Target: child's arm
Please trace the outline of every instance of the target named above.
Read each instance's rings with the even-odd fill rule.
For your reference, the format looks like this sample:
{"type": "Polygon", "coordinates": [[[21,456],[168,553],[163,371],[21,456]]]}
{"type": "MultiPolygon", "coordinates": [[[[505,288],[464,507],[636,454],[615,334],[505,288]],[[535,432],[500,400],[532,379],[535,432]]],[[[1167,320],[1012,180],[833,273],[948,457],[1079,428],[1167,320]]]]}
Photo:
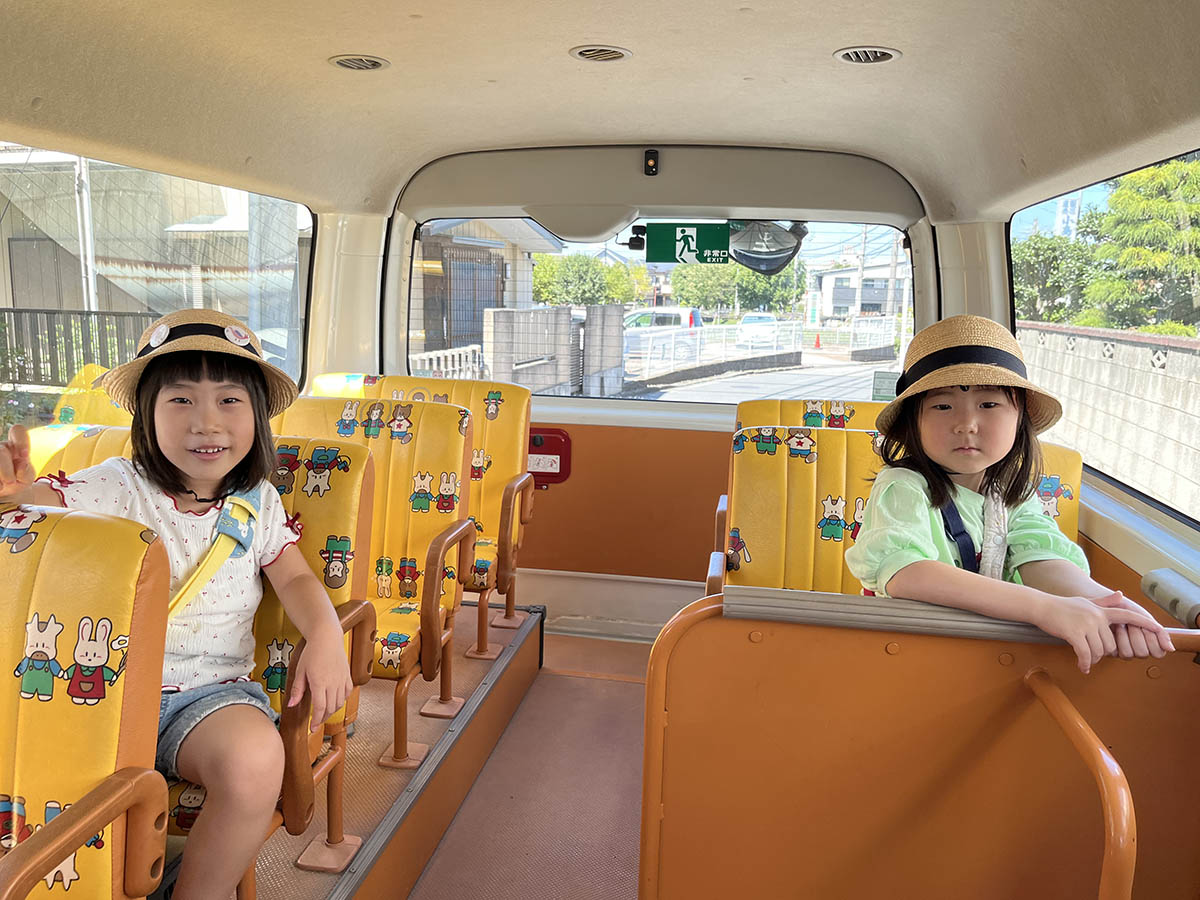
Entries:
{"type": "MultiPolygon", "coordinates": [[[[1024,563],[1018,567],[1022,583],[1047,593],[1062,596],[1078,596],[1086,598],[1101,606],[1143,611],[1141,606],[1118,591],[1113,591],[1095,581],[1070,561],[1062,559],[1045,559],[1024,563]]],[[[1164,630],[1154,631],[1135,627],[1126,632],[1119,628],[1115,632],[1120,655],[1127,658],[1151,655],[1160,658],[1174,648],[1169,636],[1164,630]]]]}
{"type": "Polygon", "coordinates": [[[287,700],[288,707],[300,702],[306,684],[312,692],[312,732],[322,728],[325,719],[344,704],[353,687],[341,629],[330,599],[295,544],[286,547],[272,563],[264,569],[288,616],[305,638],[306,645],[295,670],[292,690],[287,700]]]}
{"type": "Polygon", "coordinates": [[[1162,632],[1162,627],[1143,610],[1103,607],[1082,596],[1057,596],[1032,587],[992,579],[934,560],[921,560],[903,567],[884,586],[889,596],[907,598],[976,612],[993,617],[1030,623],[1070,644],[1077,654],[1079,668],[1086,674],[1103,656],[1115,654],[1118,649],[1112,625],[1133,625],[1149,631],[1162,632]]]}
{"type": "Polygon", "coordinates": [[[8,502],[60,507],[64,505],[60,496],[47,485],[34,483],[36,475],[30,460],[30,442],[27,430],[23,425],[12,425],[8,440],[0,443],[0,499],[8,502]]]}

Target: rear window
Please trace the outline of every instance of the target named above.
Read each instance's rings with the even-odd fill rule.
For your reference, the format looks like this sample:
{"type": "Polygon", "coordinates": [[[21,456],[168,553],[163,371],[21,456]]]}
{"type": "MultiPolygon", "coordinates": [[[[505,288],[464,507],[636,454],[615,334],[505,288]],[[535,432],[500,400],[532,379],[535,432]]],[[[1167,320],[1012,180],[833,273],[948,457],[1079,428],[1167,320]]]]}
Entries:
{"type": "MultiPolygon", "coordinates": [[[[679,244],[680,262],[655,262],[638,243],[648,227],[665,223],[642,219],[600,244],[564,242],[531,219],[450,219],[425,222],[414,245],[409,314],[408,353],[411,372],[427,376],[488,379],[520,383],[543,395],[733,403],[762,396],[803,398],[818,395],[860,400],[894,396],[891,385],[913,327],[911,265],[901,232],[888,226],[838,223],[765,223],[803,235],[798,252],[767,275],[686,237],[679,244]],[[759,325],[753,334],[742,326],[759,325]]],[[[711,224],[750,234],[758,223],[710,221],[679,224],[678,232],[702,233],[711,224]]]]}

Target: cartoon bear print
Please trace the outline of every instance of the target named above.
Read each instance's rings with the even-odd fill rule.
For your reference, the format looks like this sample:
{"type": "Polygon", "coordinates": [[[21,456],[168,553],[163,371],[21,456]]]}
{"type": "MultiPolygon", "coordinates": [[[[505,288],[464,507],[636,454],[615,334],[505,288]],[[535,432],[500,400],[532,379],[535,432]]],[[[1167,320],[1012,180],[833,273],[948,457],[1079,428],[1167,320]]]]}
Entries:
{"type": "Polygon", "coordinates": [[[64,627],[52,614],[44,622],[40,622],[36,611],[26,626],[26,637],[23,658],[14,670],[14,676],[20,678],[20,696],[24,699],[36,698],[40,701],[52,700],[54,678],[66,678],[63,669],[57,660],[57,640],[64,627]]]}
{"type": "Polygon", "coordinates": [[[409,498],[413,512],[429,512],[435,495],[431,492],[433,476],[431,472],[418,472],[413,473],[413,491],[409,498]]]}
{"type": "Polygon", "coordinates": [[[866,500],[861,497],[855,498],[854,515],[854,523],[850,529],[850,536],[852,540],[856,541],[862,526],[865,513],[866,500]]]}
{"type": "Polygon", "coordinates": [[[458,475],[452,472],[443,472],[440,477],[439,490],[436,505],[437,511],[441,513],[452,513],[459,498],[456,492],[458,475]]]}
{"type": "Polygon", "coordinates": [[[352,436],[358,424],[358,411],[361,401],[357,400],[346,400],[341,417],[335,423],[338,434],[342,436],[352,436]]]}
{"type": "Polygon", "coordinates": [[[422,574],[417,567],[417,560],[413,558],[401,558],[397,573],[399,581],[399,591],[401,596],[407,599],[415,598],[418,593],[418,581],[422,574]]]}
{"type": "Polygon", "coordinates": [[[289,640],[276,638],[266,645],[268,656],[268,663],[261,674],[264,684],[264,689],[269,693],[275,693],[283,691],[286,685],[287,673],[291,655],[294,647],[289,640]]]}
{"type": "Polygon", "coordinates": [[[296,472],[302,464],[299,458],[299,445],[280,445],[277,449],[276,467],[269,476],[269,480],[281,496],[291,493],[294,487],[296,472]]]}
{"type": "Polygon", "coordinates": [[[319,551],[319,555],[325,562],[323,573],[323,580],[328,587],[336,589],[345,585],[349,574],[349,565],[355,554],[351,548],[351,539],[347,536],[338,537],[333,535],[328,535],[325,548],[319,551]]]}
{"type": "Polygon", "coordinates": [[[822,402],[819,400],[805,400],[805,411],[803,417],[803,424],[807,427],[822,427],[825,422],[825,417],[822,410],[822,402]]]}
{"type": "Polygon", "coordinates": [[[34,832],[32,825],[27,822],[25,800],[23,796],[11,796],[7,794],[0,794],[0,849],[7,851],[28,839],[34,832]]]}
{"type": "Polygon", "coordinates": [[[486,455],[484,449],[480,448],[476,448],[472,452],[471,479],[477,481],[482,480],[483,476],[492,464],[492,456],[486,455]]]}
{"type": "Polygon", "coordinates": [[[73,653],[74,663],[64,672],[64,678],[70,680],[66,692],[77,705],[97,705],[106,695],[106,685],[114,685],[119,673],[107,666],[109,655],[108,639],[113,623],[107,618],[101,618],[95,625],[94,634],[92,618],[85,616],[79,622],[77,640],[73,653]]]}
{"type": "Polygon", "coordinates": [[[488,420],[495,420],[498,416],[501,402],[503,404],[502,392],[498,390],[487,392],[485,398],[485,415],[488,420]]]}
{"type": "Polygon", "coordinates": [[[782,442],[780,438],[776,435],[777,428],[773,426],[763,426],[758,429],[758,435],[752,439],[755,443],[758,454],[763,454],[774,456],[777,448],[782,442]]]}
{"type": "Polygon", "coordinates": [[[0,544],[7,542],[11,544],[10,553],[22,552],[32,546],[37,537],[37,532],[30,531],[32,527],[46,519],[45,511],[32,509],[24,506],[17,506],[0,513],[0,544]]]}
{"type": "Polygon", "coordinates": [[[179,795],[176,805],[172,809],[170,814],[181,832],[186,833],[190,831],[198,817],[206,798],[206,790],[202,785],[191,783],[185,783],[185,787],[179,795]]]}
{"type": "Polygon", "coordinates": [[[820,530],[820,539],[824,541],[831,541],[841,542],[846,531],[850,530],[849,524],[845,521],[844,516],[846,504],[845,498],[840,496],[835,499],[829,495],[821,501],[823,508],[823,517],[818,521],[817,525],[820,530]]]}
{"type": "Polygon", "coordinates": [[[390,598],[392,595],[391,589],[393,568],[393,560],[389,557],[380,557],[376,562],[377,596],[383,598],[390,598]]]}
{"type": "Polygon", "coordinates": [[[844,401],[830,401],[830,411],[827,421],[827,427],[834,428],[847,428],[847,421],[853,417],[855,413],[854,407],[848,404],[844,401]]]}
{"type": "Polygon", "coordinates": [[[400,659],[404,649],[411,642],[411,635],[393,631],[379,639],[381,646],[380,666],[384,668],[390,667],[399,669],[400,659]]]}
{"type": "Polygon", "coordinates": [[[807,463],[815,463],[818,454],[815,449],[816,442],[811,436],[811,428],[788,428],[788,436],[785,442],[789,450],[789,458],[801,458],[807,463]]]}
{"type": "Polygon", "coordinates": [[[411,418],[413,404],[402,404],[397,402],[394,406],[391,417],[387,423],[391,439],[400,441],[403,445],[410,442],[413,436],[412,431],[413,424],[411,418]]]}
{"type": "Polygon", "coordinates": [[[727,568],[735,571],[739,570],[743,557],[747,565],[753,561],[747,545],[740,534],[740,528],[735,528],[730,529],[729,540],[729,549],[727,555],[727,568]]]}
{"type": "Polygon", "coordinates": [[[432,397],[433,402],[444,403],[449,403],[449,393],[442,394],[438,394],[434,393],[432,397]]]}
{"type": "Polygon", "coordinates": [[[366,418],[360,423],[363,427],[364,437],[368,439],[375,439],[379,437],[382,429],[386,424],[384,417],[386,406],[382,401],[373,401],[366,409],[366,418]]]}

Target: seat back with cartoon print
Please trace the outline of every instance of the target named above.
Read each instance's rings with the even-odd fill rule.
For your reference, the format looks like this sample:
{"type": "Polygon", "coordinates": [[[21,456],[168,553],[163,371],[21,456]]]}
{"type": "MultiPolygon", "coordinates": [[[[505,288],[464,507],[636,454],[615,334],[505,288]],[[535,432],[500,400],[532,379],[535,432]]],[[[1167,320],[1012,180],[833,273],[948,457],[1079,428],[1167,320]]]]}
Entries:
{"type": "Polygon", "coordinates": [[[859,593],[861,586],[844,564],[844,551],[857,534],[873,476],[881,463],[870,431],[840,428],[803,428],[804,439],[786,443],[788,428],[781,426],[759,426],[734,432],[728,515],[728,563],[726,583],[842,593],[859,593]]]}
{"type": "Polygon", "coordinates": [[[881,402],[865,401],[852,401],[823,398],[807,399],[759,399],[740,402],[737,407],[736,429],[761,424],[784,423],[791,429],[821,427],[836,428],[852,428],[858,430],[871,431],[875,430],[875,419],[887,404],[881,402]]]}
{"type": "Polygon", "coordinates": [[[0,505],[0,578],[5,586],[0,641],[0,735],[0,886],[28,885],[30,897],[115,898],[143,895],[157,883],[163,856],[163,828],[153,824],[165,812],[166,788],[154,765],[169,578],[167,555],[155,532],[126,519],[77,510],[0,505]],[[32,872],[29,855],[60,841],[55,867],[32,872]],[[139,798],[104,815],[96,805],[122,795],[139,798]]]}
{"type": "MultiPolygon", "coordinates": [[[[803,428],[789,439],[787,426],[760,426],[736,430],[733,440],[728,518],[727,572],[722,583],[857,594],[862,588],[844,563],[844,550],[858,536],[873,477],[883,463],[877,452],[878,432],[836,428],[803,428]]],[[[1078,452],[1043,441],[1044,470],[1036,489],[1045,510],[1072,541],[1078,538],[1078,488],[1082,465],[1078,452]]],[[[706,586],[710,594],[720,587],[714,579],[706,586]]],[[[719,570],[715,558],[709,573],[719,570]]]]}
{"type": "MultiPolygon", "coordinates": [[[[356,549],[355,564],[362,563],[370,576],[366,598],[375,605],[380,639],[372,669],[376,677],[400,678],[411,666],[401,664],[401,658],[418,649],[418,637],[422,632],[420,612],[421,589],[431,577],[439,586],[443,619],[450,619],[461,601],[463,583],[467,577],[455,554],[447,554],[437,572],[428,572],[427,554],[436,537],[454,523],[465,520],[468,507],[471,417],[466,409],[448,404],[413,401],[405,412],[404,430],[394,435],[384,428],[377,434],[359,427],[365,412],[359,399],[301,397],[273,422],[275,432],[303,435],[314,442],[309,446],[357,444],[371,448],[375,463],[373,511],[370,546],[356,549]]],[[[317,457],[296,468],[293,490],[310,494],[330,488],[343,475],[336,458],[317,457]]],[[[326,550],[333,560],[342,548],[331,544],[326,550]]],[[[423,667],[422,675],[430,681],[437,673],[423,667]]]]}
{"type": "MultiPolygon", "coordinates": [[[[426,401],[452,403],[470,410],[473,426],[470,474],[472,485],[468,514],[477,522],[476,561],[468,589],[478,591],[495,586],[504,594],[516,569],[516,557],[522,535],[521,503],[503,504],[505,491],[516,491],[527,471],[531,392],[524,386],[506,383],[460,379],[442,379],[408,376],[367,376],[359,374],[335,373],[316,377],[312,393],[319,396],[363,398],[357,418],[367,436],[404,434],[409,403],[426,401]]],[[[532,481],[523,490],[533,492],[532,481]]]]}

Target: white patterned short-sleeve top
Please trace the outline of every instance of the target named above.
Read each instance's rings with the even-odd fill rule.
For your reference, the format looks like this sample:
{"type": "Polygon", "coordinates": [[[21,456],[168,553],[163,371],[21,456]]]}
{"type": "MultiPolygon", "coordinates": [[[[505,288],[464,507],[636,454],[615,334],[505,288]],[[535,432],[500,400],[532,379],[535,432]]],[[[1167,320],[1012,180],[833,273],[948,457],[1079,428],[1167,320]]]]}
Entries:
{"type": "MultiPolygon", "coordinates": [[[[275,561],[285,548],[299,540],[298,530],[289,522],[277,491],[268,481],[260,485],[260,511],[250,552],[239,558],[230,558],[180,613],[168,620],[162,682],[164,689],[184,689],[249,678],[254,665],[253,618],[263,595],[260,570],[275,561]]],[[[158,533],[167,551],[170,567],[170,589],[172,597],[194,570],[213,543],[220,504],[200,514],[180,511],[172,497],[151,483],[128,459],[114,458],[64,478],[39,478],[57,491],[66,507],[121,516],[138,522],[158,533]]]]}

